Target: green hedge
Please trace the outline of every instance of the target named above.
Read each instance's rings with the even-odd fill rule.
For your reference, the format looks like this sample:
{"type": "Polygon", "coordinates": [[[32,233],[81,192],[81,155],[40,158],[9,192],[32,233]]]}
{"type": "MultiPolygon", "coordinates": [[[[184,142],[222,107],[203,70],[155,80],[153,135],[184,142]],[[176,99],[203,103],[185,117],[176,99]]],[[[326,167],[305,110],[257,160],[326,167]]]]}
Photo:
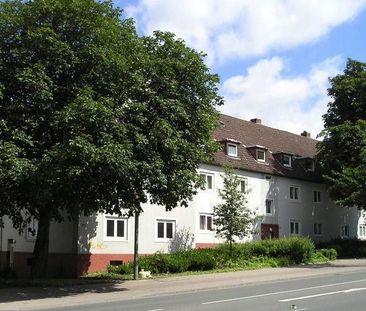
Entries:
{"type": "MultiPolygon", "coordinates": [[[[265,266],[280,266],[310,262],[315,253],[315,247],[313,241],[307,238],[293,237],[289,238],[251,242],[239,244],[234,244],[231,250],[228,245],[224,244],[212,249],[195,249],[168,254],[158,252],[152,255],[141,256],[139,260],[139,268],[150,271],[154,274],[169,273],[178,273],[188,271],[203,271],[216,269],[235,268],[251,268],[265,266]]],[[[130,274],[134,271],[131,262],[120,266],[108,266],[108,272],[120,274],[130,274]]],[[[332,260],[337,256],[335,250],[322,250],[321,255],[332,260]]]]}
{"type": "Polygon", "coordinates": [[[366,241],[355,239],[344,239],[338,238],[325,243],[319,243],[316,245],[318,249],[327,249],[331,248],[335,250],[336,250],[337,253],[339,258],[366,258],[366,241]]]}

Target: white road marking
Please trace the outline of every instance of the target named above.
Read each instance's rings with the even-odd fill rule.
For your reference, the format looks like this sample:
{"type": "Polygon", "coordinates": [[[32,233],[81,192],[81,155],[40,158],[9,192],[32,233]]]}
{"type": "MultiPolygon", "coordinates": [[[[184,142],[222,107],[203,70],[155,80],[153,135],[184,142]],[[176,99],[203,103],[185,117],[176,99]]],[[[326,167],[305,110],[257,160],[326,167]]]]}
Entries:
{"type": "Polygon", "coordinates": [[[150,309],[152,310],[147,310],[150,311],[164,311],[164,309],[150,309]]]}
{"type": "Polygon", "coordinates": [[[365,282],[366,280],[366,279],[363,279],[359,280],[344,282],[330,284],[311,287],[297,289],[284,291],[273,292],[271,293],[261,294],[250,296],[239,297],[221,300],[211,301],[207,302],[203,302],[202,305],[216,304],[219,303],[231,302],[235,301],[242,300],[257,298],[270,296],[282,294],[297,292],[309,290],[314,289],[324,288],[337,286],[339,285],[343,285],[356,283],[365,282]]]}
{"type": "Polygon", "coordinates": [[[293,301],[306,299],[320,297],[325,296],[338,294],[343,293],[349,293],[366,290],[366,288],[355,288],[346,290],[330,292],[326,293],[323,293],[311,295],[287,299],[279,300],[279,302],[288,302],[293,301]]]}

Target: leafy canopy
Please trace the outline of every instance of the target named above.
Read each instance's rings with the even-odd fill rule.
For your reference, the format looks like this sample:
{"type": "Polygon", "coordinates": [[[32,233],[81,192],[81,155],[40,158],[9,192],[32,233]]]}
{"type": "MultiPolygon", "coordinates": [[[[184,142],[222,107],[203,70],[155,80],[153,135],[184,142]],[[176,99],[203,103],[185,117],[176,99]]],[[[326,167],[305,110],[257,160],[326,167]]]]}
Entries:
{"type": "Polygon", "coordinates": [[[35,0],[27,2],[12,0],[0,3],[0,202],[0,216],[8,215],[19,228],[31,216],[61,221],[65,214],[71,217],[101,211],[112,213],[141,211],[140,203],[151,201],[170,209],[179,204],[186,205],[199,182],[196,170],[200,162],[207,161],[216,146],[210,134],[217,124],[216,106],[223,102],[217,94],[218,77],[210,73],[203,61],[204,55],[189,48],[170,33],[157,32],[152,36],[138,37],[133,21],[123,19],[121,10],[114,8],[110,1],[77,0],[35,0]]]}
{"type": "Polygon", "coordinates": [[[245,195],[248,191],[245,193],[241,192],[240,187],[241,179],[235,174],[233,169],[227,167],[223,176],[224,180],[223,179],[224,186],[222,190],[219,190],[219,195],[223,202],[215,207],[215,213],[214,222],[216,226],[216,232],[218,236],[224,238],[231,246],[237,238],[241,239],[252,233],[254,221],[255,221],[255,212],[251,211],[247,206],[247,202],[245,195]]]}
{"type": "Polygon", "coordinates": [[[349,59],[343,74],[338,75],[330,80],[331,86],[328,90],[328,94],[332,97],[332,101],[328,105],[328,111],[323,117],[325,125],[325,129],[321,134],[323,141],[318,144],[318,154],[317,159],[323,170],[325,178],[329,188],[331,197],[340,205],[345,206],[356,206],[366,209],[366,184],[364,176],[366,176],[366,63],[363,63],[349,59]]]}

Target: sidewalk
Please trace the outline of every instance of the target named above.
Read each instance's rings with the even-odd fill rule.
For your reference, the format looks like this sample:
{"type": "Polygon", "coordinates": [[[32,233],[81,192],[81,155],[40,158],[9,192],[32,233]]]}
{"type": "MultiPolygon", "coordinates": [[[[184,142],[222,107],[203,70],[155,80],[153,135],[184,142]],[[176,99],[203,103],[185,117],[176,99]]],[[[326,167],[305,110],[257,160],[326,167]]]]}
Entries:
{"type": "Polygon", "coordinates": [[[366,259],[358,260],[338,260],[330,264],[324,265],[317,265],[299,266],[287,268],[269,268],[257,270],[211,274],[188,276],[172,277],[105,284],[96,284],[84,286],[76,286],[64,288],[18,288],[0,289],[0,310],[37,310],[48,308],[114,301],[149,297],[154,296],[219,288],[229,287],[287,279],[314,277],[314,276],[327,275],[366,270],[366,259]]]}

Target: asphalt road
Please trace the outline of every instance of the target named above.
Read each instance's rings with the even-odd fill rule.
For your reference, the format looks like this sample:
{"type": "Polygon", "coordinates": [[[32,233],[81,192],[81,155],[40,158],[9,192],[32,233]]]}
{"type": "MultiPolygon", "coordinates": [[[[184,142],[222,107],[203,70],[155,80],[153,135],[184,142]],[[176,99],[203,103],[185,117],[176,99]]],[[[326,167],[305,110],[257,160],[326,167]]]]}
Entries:
{"type": "Polygon", "coordinates": [[[336,275],[272,282],[221,289],[199,291],[140,299],[107,302],[107,303],[75,305],[63,308],[53,308],[47,310],[106,311],[118,310],[129,311],[158,311],[181,310],[208,310],[213,311],[220,310],[235,311],[252,310],[256,311],[283,310],[292,310],[303,311],[307,310],[356,311],[366,311],[366,271],[346,273],[340,273],[336,275]]]}

